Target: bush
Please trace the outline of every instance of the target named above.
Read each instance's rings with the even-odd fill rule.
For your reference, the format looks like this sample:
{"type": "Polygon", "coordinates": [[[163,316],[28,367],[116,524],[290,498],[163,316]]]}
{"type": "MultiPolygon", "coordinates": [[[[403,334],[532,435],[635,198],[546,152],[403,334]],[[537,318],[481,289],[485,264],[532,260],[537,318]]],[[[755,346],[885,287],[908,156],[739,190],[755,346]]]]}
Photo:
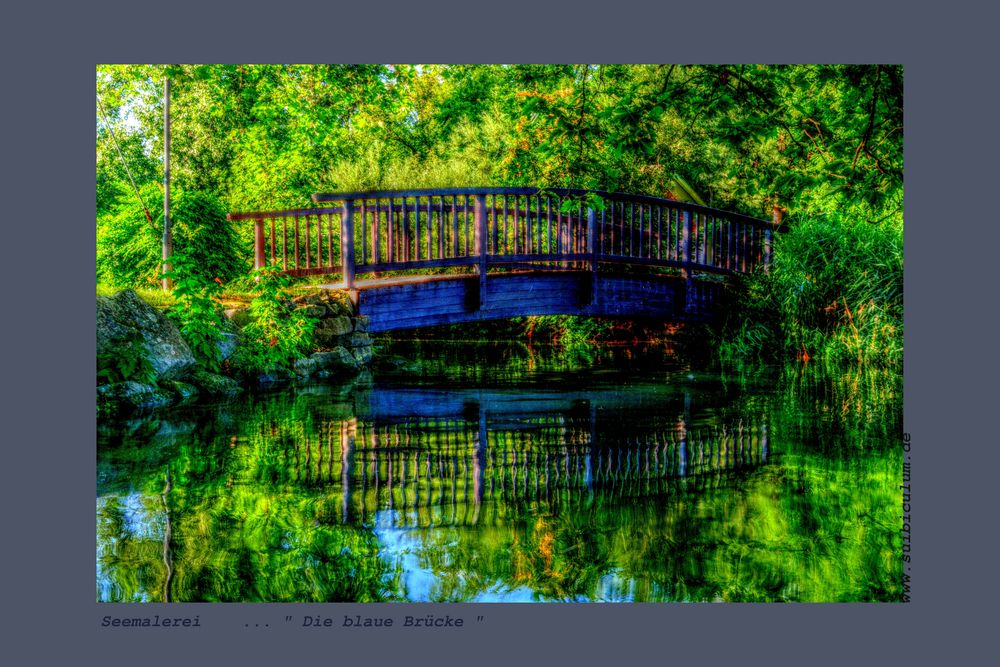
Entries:
{"type": "Polygon", "coordinates": [[[901,365],[903,352],[903,239],[902,224],[871,224],[861,216],[831,216],[802,220],[775,241],[774,262],[770,274],[759,272],[746,278],[738,300],[720,331],[717,346],[722,356],[731,358],[764,357],[784,353],[804,358],[823,358],[860,364],[901,365]]]}
{"type": "Polygon", "coordinates": [[[306,316],[302,310],[296,309],[286,294],[290,279],[274,267],[265,267],[254,272],[258,279],[256,295],[250,305],[250,314],[252,321],[243,328],[241,341],[234,356],[234,363],[243,370],[251,374],[269,373],[279,370],[291,370],[296,360],[313,349],[312,336],[317,320],[306,316]]]}
{"type": "Polygon", "coordinates": [[[189,256],[176,253],[170,257],[171,271],[165,275],[173,281],[173,294],[177,302],[168,309],[167,314],[175,322],[199,363],[212,372],[218,372],[221,364],[221,353],[219,345],[223,337],[223,322],[217,298],[222,289],[221,280],[204,278],[199,271],[200,265],[189,256]]]}
{"type": "MultiPolygon", "coordinates": [[[[153,223],[147,220],[141,205],[133,198],[128,199],[112,213],[99,219],[97,229],[97,279],[117,288],[152,286],[159,281],[162,261],[163,195],[159,185],[151,184],[141,189],[142,200],[150,207],[153,223]]],[[[192,276],[208,282],[217,278],[226,282],[250,269],[249,248],[240,242],[231,225],[225,218],[225,209],[213,194],[201,192],[178,192],[171,201],[171,224],[174,253],[182,254],[190,259],[192,276]]]]}
{"type": "Polygon", "coordinates": [[[142,337],[137,332],[113,353],[97,354],[97,381],[98,385],[129,381],[136,381],[143,384],[150,384],[156,381],[156,372],[146,354],[142,337]]]}

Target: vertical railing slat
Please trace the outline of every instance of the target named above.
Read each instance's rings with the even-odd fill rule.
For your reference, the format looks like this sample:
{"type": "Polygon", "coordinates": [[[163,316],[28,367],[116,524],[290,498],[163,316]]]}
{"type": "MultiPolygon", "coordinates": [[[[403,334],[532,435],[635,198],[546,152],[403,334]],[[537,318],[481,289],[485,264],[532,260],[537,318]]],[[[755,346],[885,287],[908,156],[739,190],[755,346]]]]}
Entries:
{"type": "Polygon", "coordinates": [[[386,244],[387,250],[387,262],[392,263],[396,260],[395,246],[396,242],[395,235],[395,221],[394,200],[390,198],[387,204],[387,240],[386,244]]]}
{"type": "Polygon", "coordinates": [[[542,214],[540,193],[535,195],[536,209],[536,253],[540,254],[544,252],[544,248],[542,240],[543,236],[542,214]]]}
{"type": "Polygon", "coordinates": [[[502,198],[503,206],[503,254],[509,254],[508,228],[508,211],[507,196],[505,193],[502,198]]]}
{"type": "Polygon", "coordinates": [[[271,262],[273,265],[276,261],[276,220],[272,215],[271,219],[270,232],[271,258],[271,262]]]}
{"type": "Polygon", "coordinates": [[[287,218],[283,217],[282,219],[283,227],[283,271],[288,271],[288,231],[287,218]]]}
{"type": "Polygon", "coordinates": [[[464,195],[464,230],[465,250],[464,255],[467,257],[472,254],[472,249],[470,245],[470,223],[469,200],[469,195],[464,195]]]}
{"type": "Polygon", "coordinates": [[[427,250],[426,254],[428,260],[433,258],[433,244],[432,235],[433,227],[432,220],[433,216],[432,211],[432,196],[427,196],[426,223],[426,240],[427,250]]]}
{"type": "Polygon", "coordinates": [[[377,264],[381,263],[382,256],[380,250],[380,239],[381,199],[375,199],[375,207],[374,218],[372,222],[371,232],[372,256],[373,263],[377,264]]]}
{"type": "Polygon", "coordinates": [[[410,261],[411,254],[410,249],[410,231],[407,207],[406,197],[402,197],[401,217],[402,241],[402,261],[406,262],[410,261]]]}
{"type": "Polygon", "coordinates": [[[639,209],[639,225],[638,248],[638,257],[643,257],[643,244],[644,222],[644,207],[640,202],[639,209]]]}
{"type": "Polygon", "coordinates": [[[493,194],[491,201],[491,208],[493,211],[493,220],[491,236],[492,236],[492,244],[491,251],[493,255],[499,254],[498,247],[499,226],[499,222],[496,217],[497,194],[493,194]]]}
{"type": "Polygon", "coordinates": [[[321,213],[317,213],[316,218],[317,218],[316,241],[316,264],[317,268],[323,268],[322,253],[322,225],[323,217],[321,213]]]}
{"type": "Polygon", "coordinates": [[[452,235],[453,255],[456,259],[459,255],[459,235],[458,220],[457,197],[453,195],[452,198],[452,213],[453,231],[452,235]]]}
{"type": "Polygon", "coordinates": [[[300,250],[299,243],[299,216],[295,214],[294,219],[294,268],[299,269],[300,250]]]}
{"type": "Polygon", "coordinates": [[[307,214],[305,216],[305,230],[304,234],[305,244],[305,263],[307,269],[311,268],[311,257],[310,248],[311,244],[310,225],[310,218],[312,217],[307,214]]]}
{"type": "Polygon", "coordinates": [[[513,252],[515,255],[519,253],[519,201],[520,197],[515,194],[514,199],[513,228],[513,252]]]}
{"type": "Polygon", "coordinates": [[[662,257],[662,206],[657,206],[657,220],[656,243],[656,259],[661,261],[662,257]]]}
{"type": "Polygon", "coordinates": [[[444,231],[444,197],[438,197],[438,257],[444,259],[445,254],[444,231]]]}

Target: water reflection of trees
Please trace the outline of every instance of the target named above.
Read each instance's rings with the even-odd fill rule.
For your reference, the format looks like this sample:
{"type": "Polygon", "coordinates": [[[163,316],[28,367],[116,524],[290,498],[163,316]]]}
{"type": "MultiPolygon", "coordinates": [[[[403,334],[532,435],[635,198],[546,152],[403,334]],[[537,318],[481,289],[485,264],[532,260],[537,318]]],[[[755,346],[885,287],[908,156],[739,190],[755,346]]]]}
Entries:
{"type": "Polygon", "coordinates": [[[618,397],[582,392],[511,399],[500,394],[429,401],[440,414],[413,414],[407,398],[376,399],[304,393],[249,400],[222,410],[121,426],[104,434],[98,464],[98,599],[162,601],[167,575],[163,554],[167,510],[171,525],[169,597],[174,600],[371,601],[415,597],[432,600],[531,598],[545,600],[881,600],[899,597],[898,456],[877,440],[893,410],[882,393],[881,419],[834,411],[873,385],[863,377],[844,386],[813,376],[719,405],[706,405],[673,391],[618,397]],[[870,445],[861,455],[830,455],[838,432],[870,445]],[[840,421],[834,429],[807,422],[811,411],[840,421]],[[167,462],[173,478],[165,509],[162,500],[167,462]],[[417,596],[413,575],[418,571],[431,581],[417,596]],[[385,405],[404,406],[403,414],[386,414],[385,405]],[[395,552],[387,546],[390,537],[401,545],[395,552]]]}

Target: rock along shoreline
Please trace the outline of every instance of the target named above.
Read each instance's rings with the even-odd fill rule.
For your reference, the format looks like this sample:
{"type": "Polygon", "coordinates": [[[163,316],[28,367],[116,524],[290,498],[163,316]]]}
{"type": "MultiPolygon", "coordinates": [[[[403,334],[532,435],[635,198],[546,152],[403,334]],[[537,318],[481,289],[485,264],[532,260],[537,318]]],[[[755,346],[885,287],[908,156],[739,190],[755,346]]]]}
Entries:
{"type": "MultiPolygon", "coordinates": [[[[292,369],[282,369],[264,374],[247,374],[235,369],[225,374],[212,373],[199,366],[188,344],[172,321],[129,288],[109,297],[97,296],[97,408],[99,414],[108,416],[207,399],[231,398],[246,390],[325,378],[334,381],[350,381],[371,366],[374,354],[366,317],[354,315],[349,303],[323,291],[310,291],[295,297],[293,303],[318,321],[313,335],[315,352],[296,361],[292,369]]],[[[249,320],[247,309],[226,310],[226,328],[219,346],[225,369],[240,343],[240,330],[249,320]]]]}

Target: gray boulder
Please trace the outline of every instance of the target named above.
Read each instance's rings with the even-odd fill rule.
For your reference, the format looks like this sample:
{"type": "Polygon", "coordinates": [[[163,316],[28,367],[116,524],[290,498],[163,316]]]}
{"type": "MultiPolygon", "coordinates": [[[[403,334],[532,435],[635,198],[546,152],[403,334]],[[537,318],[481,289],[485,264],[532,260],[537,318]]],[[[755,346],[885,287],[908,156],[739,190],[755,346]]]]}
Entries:
{"type": "Polygon", "coordinates": [[[316,360],[309,358],[302,358],[295,361],[294,368],[296,375],[301,378],[307,378],[319,370],[316,360]]]}
{"type": "Polygon", "coordinates": [[[97,390],[98,404],[107,410],[113,412],[125,409],[138,409],[159,407],[171,403],[171,397],[155,386],[132,381],[126,381],[99,386],[97,390]]]}
{"type": "Polygon", "coordinates": [[[338,337],[349,334],[353,331],[353,325],[350,318],[344,315],[328,318],[323,320],[319,323],[314,331],[314,341],[320,347],[335,347],[338,337]]]}
{"type": "Polygon", "coordinates": [[[241,392],[242,388],[238,382],[231,378],[198,369],[188,375],[186,380],[195,386],[200,394],[210,397],[231,397],[235,396],[241,392]]]}
{"type": "Polygon", "coordinates": [[[337,347],[332,350],[327,352],[318,352],[311,355],[310,359],[314,361],[316,370],[323,371],[327,371],[331,374],[355,374],[359,371],[357,359],[346,349],[342,347],[337,347]]]}
{"type": "Polygon", "coordinates": [[[367,365],[371,363],[373,359],[373,349],[371,345],[353,348],[351,351],[356,361],[361,365],[367,365]]]}
{"type": "Polygon", "coordinates": [[[97,354],[112,356],[137,341],[141,342],[147,358],[156,374],[156,380],[179,378],[195,365],[196,361],[189,347],[174,324],[164,315],[144,302],[133,290],[125,290],[111,297],[97,296],[97,354]]]}

